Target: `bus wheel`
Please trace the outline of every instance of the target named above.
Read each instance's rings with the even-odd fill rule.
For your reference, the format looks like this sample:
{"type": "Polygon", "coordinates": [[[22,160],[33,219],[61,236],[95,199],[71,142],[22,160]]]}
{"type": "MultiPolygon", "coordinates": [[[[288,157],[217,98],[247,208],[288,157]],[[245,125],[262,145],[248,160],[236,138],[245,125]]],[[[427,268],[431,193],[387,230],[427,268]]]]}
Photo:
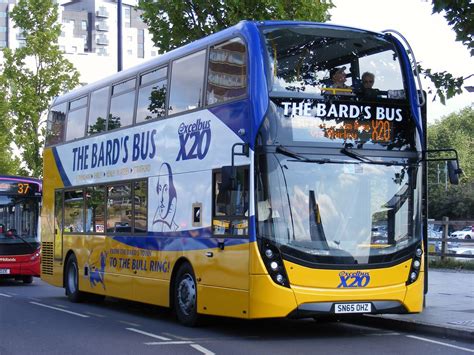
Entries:
{"type": "Polygon", "coordinates": [[[197,308],[197,286],[193,270],[189,264],[184,264],[179,269],[176,276],[174,288],[174,308],[179,322],[187,326],[192,326],[196,325],[198,319],[197,308]]]}
{"type": "Polygon", "coordinates": [[[31,275],[27,275],[29,276],[23,276],[22,279],[23,283],[27,284],[31,284],[33,281],[33,276],[31,275]]]}
{"type": "Polygon", "coordinates": [[[73,303],[81,302],[83,298],[83,292],[79,291],[78,282],[78,277],[79,277],[77,260],[75,256],[71,255],[68,259],[65,270],[65,284],[66,294],[70,301],[75,302],[73,303]]]}

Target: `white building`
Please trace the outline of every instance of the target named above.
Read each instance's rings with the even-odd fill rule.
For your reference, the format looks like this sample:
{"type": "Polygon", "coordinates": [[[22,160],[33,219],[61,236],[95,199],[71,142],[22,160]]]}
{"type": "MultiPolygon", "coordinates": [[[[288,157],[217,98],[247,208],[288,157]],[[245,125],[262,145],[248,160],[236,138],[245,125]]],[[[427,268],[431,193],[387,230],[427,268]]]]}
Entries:
{"type": "MultiPolygon", "coordinates": [[[[67,59],[72,62],[81,75],[80,83],[88,83],[96,81],[117,71],[118,44],[117,27],[118,20],[116,0],[59,0],[59,19],[62,25],[62,32],[57,44],[63,50],[67,59]]],[[[140,11],[135,9],[139,0],[122,0],[122,68],[125,69],[158,55],[158,51],[154,46],[146,26],[141,20],[140,11]]],[[[14,49],[23,46],[25,40],[18,28],[14,28],[14,24],[9,15],[15,5],[16,0],[0,0],[0,49],[6,47],[14,49]]]]}

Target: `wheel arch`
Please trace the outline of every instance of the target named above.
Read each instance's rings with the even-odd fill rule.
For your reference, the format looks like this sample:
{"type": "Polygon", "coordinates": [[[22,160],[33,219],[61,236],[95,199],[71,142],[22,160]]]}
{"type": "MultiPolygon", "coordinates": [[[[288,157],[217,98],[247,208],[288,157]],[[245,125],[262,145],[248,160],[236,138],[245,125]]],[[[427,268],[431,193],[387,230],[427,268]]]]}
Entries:
{"type": "Polygon", "coordinates": [[[194,273],[194,269],[191,262],[186,257],[182,256],[175,262],[172,271],[170,279],[169,296],[169,306],[172,311],[174,308],[174,301],[175,281],[178,271],[184,264],[189,264],[194,273]]]}
{"type": "Polygon", "coordinates": [[[77,258],[72,250],[69,250],[66,254],[65,259],[64,257],[63,270],[63,288],[67,287],[66,286],[66,269],[69,258],[72,256],[76,257],[76,261],[77,259],[77,258]]]}

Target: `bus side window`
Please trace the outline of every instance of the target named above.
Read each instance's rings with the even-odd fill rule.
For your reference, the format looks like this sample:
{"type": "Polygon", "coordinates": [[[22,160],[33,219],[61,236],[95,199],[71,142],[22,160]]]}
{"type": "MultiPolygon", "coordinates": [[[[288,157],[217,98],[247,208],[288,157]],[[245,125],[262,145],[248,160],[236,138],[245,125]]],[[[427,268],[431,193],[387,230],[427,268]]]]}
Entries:
{"type": "Polygon", "coordinates": [[[136,117],[136,123],[138,123],[150,120],[164,117],[166,113],[167,76],[167,67],[164,67],[142,75],[141,74],[136,117]]]}
{"type": "Polygon", "coordinates": [[[102,132],[107,129],[107,107],[108,103],[109,87],[105,87],[91,93],[89,113],[89,119],[87,133],[89,135],[102,132]]]}
{"type": "Polygon", "coordinates": [[[134,233],[146,233],[147,231],[148,201],[147,203],[148,195],[148,185],[147,180],[141,180],[133,182],[133,188],[134,210],[133,220],[134,222],[134,233]]]}
{"type": "Polygon", "coordinates": [[[64,191],[64,232],[73,233],[80,233],[84,232],[84,206],[83,189],[76,189],[74,190],[68,190],[64,191]]]}
{"type": "Polygon", "coordinates": [[[248,177],[248,169],[237,166],[237,173],[235,183],[230,186],[224,186],[222,179],[222,172],[214,172],[213,179],[214,185],[213,189],[214,193],[213,198],[213,231],[214,235],[224,235],[235,236],[248,235],[248,208],[249,204],[248,177]]]}
{"type": "Polygon", "coordinates": [[[110,106],[110,111],[107,124],[107,130],[111,130],[131,125],[133,122],[135,95],[135,87],[136,79],[134,78],[112,86],[112,96],[110,106]]]}
{"type": "Polygon", "coordinates": [[[63,103],[52,107],[48,115],[47,128],[46,145],[52,145],[64,142],[64,135],[65,129],[66,115],[67,103],[63,103]]]}
{"type": "Polygon", "coordinates": [[[132,198],[131,183],[124,184],[107,186],[107,232],[116,233],[132,233],[132,198]]]}
{"type": "Polygon", "coordinates": [[[247,79],[246,56],[246,48],[244,43],[240,38],[236,38],[211,47],[209,57],[209,66],[207,82],[207,104],[219,103],[244,97],[246,95],[247,79]]]}
{"type": "Polygon", "coordinates": [[[100,233],[104,233],[105,229],[105,215],[106,187],[103,185],[96,186],[86,187],[86,232],[100,233]]]}
{"type": "Polygon", "coordinates": [[[174,61],[172,65],[171,82],[169,104],[169,115],[190,110],[196,109],[202,106],[203,87],[206,56],[206,50],[203,50],[174,61]]]}
{"type": "Polygon", "coordinates": [[[67,119],[66,136],[66,141],[70,141],[76,139],[84,137],[87,114],[87,104],[88,98],[86,96],[70,102],[69,105],[70,105],[67,119]]]}

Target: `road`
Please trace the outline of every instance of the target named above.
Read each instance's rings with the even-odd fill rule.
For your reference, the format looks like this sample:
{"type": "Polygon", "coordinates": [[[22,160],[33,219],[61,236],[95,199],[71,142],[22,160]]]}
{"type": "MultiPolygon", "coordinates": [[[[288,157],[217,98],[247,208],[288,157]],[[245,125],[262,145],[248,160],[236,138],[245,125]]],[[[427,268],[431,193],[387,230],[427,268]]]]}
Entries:
{"type": "Polygon", "coordinates": [[[36,278],[33,284],[27,285],[12,281],[0,281],[0,354],[89,354],[202,354],[293,354],[401,354],[465,354],[474,353],[474,347],[466,341],[443,339],[421,334],[397,332],[385,329],[355,325],[343,322],[317,322],[313,320],[277,320],[247,321],[214,317],[206,318],[199,328],[190,328],[179,325],[170,312],[162,308],[109,298],[100,303],[70,303],[64,295],[64,290],[50,286],[36,278]]]}

